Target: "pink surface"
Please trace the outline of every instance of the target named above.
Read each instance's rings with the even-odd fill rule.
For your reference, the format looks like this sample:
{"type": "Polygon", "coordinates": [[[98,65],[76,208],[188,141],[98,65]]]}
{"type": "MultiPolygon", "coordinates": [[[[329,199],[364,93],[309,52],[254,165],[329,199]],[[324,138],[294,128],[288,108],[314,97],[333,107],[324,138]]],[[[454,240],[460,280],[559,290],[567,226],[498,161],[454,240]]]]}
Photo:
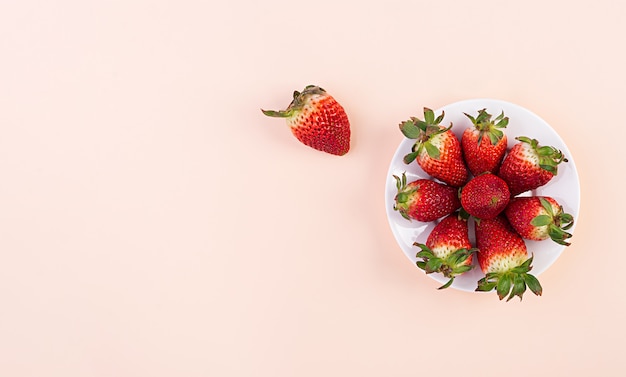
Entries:
{"type": "Polygon", "coordinates": [[[0,4],[0,345],[0,376],[429,376],[452,370],[466,376],[491,375],[621,375],[625,308],[621,269],[626,259],[618,240],[622,232],[622,129],[626,59],[623,50],[625,4],[606,0],[589,4],[560,1],[431,1],[362,3],[357,1],[265,2],[149,1],[96,2],[64,1],[5,1],[0,4]],[[523,106],[543,118],[558,132],[577,161],[582,200],[572,245],[541,277],[544,296],[526,295],[523,301],[499,302],[495,295],[436,289],[439,285],[408,261],[390,231],[383,198],[389,163],[402,138],[396,124],[426,107],[436,108],[469,98],[496,98],[523,106]],[[352,150],[344,157],[322,154],[298,143],[281,120],[263,117],[259,108],[284,109],[293,92],[309,84],[321,85],[344,105],[352,124],[352,150]],[[608,135],[593,136],[603,127],[608,135]]]}

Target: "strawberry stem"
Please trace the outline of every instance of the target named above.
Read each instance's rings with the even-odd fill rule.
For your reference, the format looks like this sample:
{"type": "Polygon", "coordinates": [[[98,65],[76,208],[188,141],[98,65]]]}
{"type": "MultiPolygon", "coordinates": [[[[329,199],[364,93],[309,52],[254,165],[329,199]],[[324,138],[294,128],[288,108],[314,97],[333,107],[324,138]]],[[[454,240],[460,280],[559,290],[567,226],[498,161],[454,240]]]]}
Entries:
{"type": "Polygon", "coordinates": [[[292,116],[295,112],[299,111],[307,101],[309,96],[316,95],[320,95],[325,93],[325,90],[318,86],[312,85],[308,85],[302,92],[296,91],[293,92],[293,98],[286,110],[275,111],[273,110],[265,110],[261,109],[264,115],[272,117],[288,118],[292,116]]]}
{"type": "Polygon", "coordinates": [[[279,111],[269,110],[265,110],[261,109],[264,115],[272,117],[278,117],[285,118],[289,117],[293,114],[292,110],[279,111]]]}

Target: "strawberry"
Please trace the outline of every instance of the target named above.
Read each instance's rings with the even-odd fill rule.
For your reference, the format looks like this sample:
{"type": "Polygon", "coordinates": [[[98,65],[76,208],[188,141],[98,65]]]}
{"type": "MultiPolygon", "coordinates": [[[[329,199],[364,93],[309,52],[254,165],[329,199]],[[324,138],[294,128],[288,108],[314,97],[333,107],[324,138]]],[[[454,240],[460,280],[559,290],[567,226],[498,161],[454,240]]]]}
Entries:
{"type": "Polygon", "coordinates": [[[555,199],[545,196],[536,196],[534,197],[519,197],[513,198],[505,210],[505,214],[512,226],[522,238],[539,241],[550,238],[555,242],[562,245],[568,246],[571,244],[565,240],[573,236],[566,231],[573,226],[573,216],[564,212],[562,207],[555,199]]]}
{"type": "Polygon", "coordinates": [[[476,291],[490,291],[495,288],[500,300],[508,295],[508,301],[517,295],[521,299],[527,287],[536,295],[541,296],[542,288],[538,280],[528,272],[532,269],[532,257],[529,258],[524,240],[514,231],[505,216],[501,215],[493,219],[484,219],[477,221],[475,229],[477,251],[477,259],[481,269],[485,273],[485,277],[479,280],[476,291]]]}
{"type": "Polygon", "coordinates": [[[401,132],[408,138],[417,140],[410,153],[404,156],[404,162],[409,165],[414,159],[424,171],[431,176],[449,185],[456,187],[462,186],[468,180],[468,172],[462,157],[460,142],[451,130],[452,124],[446,128],[440,125],[444,116],[444,112],[436,118],[432,109],[424,108],[424,121],[413,117],[399,125],[401,132]]]}
{"type": "Polygon", "coordinates": [[[546,184],[557,174],[558,166],[561,162],[568,162],[561,151],[551,146],[539,146],[538,140],[525,137],[517,137],[518,143],[514,145],[510,151],[505,157],[501,165],[498,175],[505,180],[509,187],[512,196],[540,187],[546,184]]]}
{"type": "Polygon", "coordinates": [[[317,150],[336,155],[344,155],[349,151],[351,134],[349,121],[344,109],[336,100],[323,89],[317,86],[309,85],[302,92],[294,91],[293,99],[286,110],[279,111],[267,110],[262,110],[263,114],[272,117],[284,117],[294,136],[304,144],[317,150]]]}
{"type": "Polygon", "coordinates": [[[420,179],[407,183],[406,175],[404,172],[401,178],[395,175],[396,185],[398,192],[395,198],[394,210],[397,210],[402,216],[408,220],[414,219],[419,221],[426,222],[433,221],[449,214],[460,208],[460,204],[456,188],[449,186],[427,179],[420,179]]]}
{"type": "Polygon", "coordinates": [[[441,273],[447,278],[449,278],[448,282],[438,289],[443,289],[449,287],[453,282],[455,277],[472,269],[472,256],[475,250],[472,246],[469,239],[467,221],[459,217],[458,211],[442,219],[434,228],[429,235],[425,244],[415,242],[414,245],[420,247],[421,251],[415,255],[423,260],[417,262],[417,266],[422,269],[427,273],[441,273]]]}
{"type": "Polygon", "coordinates": [[[463,154],[468,168],[472,174],[476,176],[485,172],[497,173],[500,164],[505,154],[507,147],[507,138],[501,129],[505,128],[508,124],[509,118],[505,117],[503,112],[492,121],[491,116],[485,109],[481,109],[476,118],[466,113],[465,114],[472,122],[475,127],[469,127],[463,132],[461,140],[463,154]]]}
{"type": "Polygon", "coordinates": [[[510,193],[506,182],[494,174],[489,173],[485,173],[472,178],[461,190],[461,204],[464,210],[469,214],[479,219],[492,219],[502,212],[506,207],[509,202],[510,197],[510,193]]]}

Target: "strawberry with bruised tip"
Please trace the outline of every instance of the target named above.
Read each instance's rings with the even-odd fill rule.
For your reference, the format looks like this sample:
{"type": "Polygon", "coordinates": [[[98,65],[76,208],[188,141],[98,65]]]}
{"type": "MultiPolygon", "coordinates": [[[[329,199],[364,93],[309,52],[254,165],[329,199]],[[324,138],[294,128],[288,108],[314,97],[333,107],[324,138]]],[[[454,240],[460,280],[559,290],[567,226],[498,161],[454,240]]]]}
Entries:
{"type": "Polygon", "coordinates": [[[286,110],[279,111],[267,110],[261,110],[266,116],[285,118],[294,136],[302,143],[314,149],[335,155],[345,155],[350,150],[350,139],[351,133],[349,120],[343,107],[329,94],[323,89],[317,86],[309,85],[302,92],[294,91],[293,99],[286,110]]]}

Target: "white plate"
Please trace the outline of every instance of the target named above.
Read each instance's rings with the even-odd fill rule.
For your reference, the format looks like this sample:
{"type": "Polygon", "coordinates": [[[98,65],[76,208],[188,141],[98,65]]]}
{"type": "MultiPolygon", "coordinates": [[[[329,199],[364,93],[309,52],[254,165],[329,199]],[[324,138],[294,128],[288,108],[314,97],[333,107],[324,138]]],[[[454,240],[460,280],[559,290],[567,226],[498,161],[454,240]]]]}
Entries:
{"type": "MultiPolygon", "coordinates": [[[[578,176],[573,157],[563,141],[551,126],[539,117],[525,108],[504,101],[489,99],[474,99],[462,101],[447,105],[434,111],[436,116],[445,110],[445,117],[441,124],[447,126],[452,122],[452,130],[460,140],[464,130],[473,124],[463,113],[476,116],[479,110],[485,108],[494,118],[502,112],[509,118],[509,124],[504,131],[508,139],[508,147],[511,148],[517,141],[514,137],[523,136],[537,139],[540,145],[549,145],[561,150],[568,160],[558,165],[558,174],[546,185],[523,195],[540,195],[551,196],[563,206],[565,212],[574,216],[574,225],[568,232],[573,233],[578,217],[580,198],[580,188],[578,176]]],[[[435,224],[405,220],[394,208],[394,198],[397,192],[396,184],[392,175],[400,175],[406,171],[408,182],[421,178],[430,178],[415,161],[408,165],[403,162],[403,157],[410,152],[415,140],[404,138],[393,156],[386,179],[385,205],[390,226],[399,246],[418,271],[423,272],[414,264],[417,260],[416,253],[420,250],[412,243],[417,242],[424,243],[435,224]]],[[[544,241],[526,241],[528,252],[534,256],[532,274],[538,276],[553,264],[566,247],[558,244],[549,239],[544,241]]],[[[450,287],[465,291],[475,291],[478,280],[484,276],[474,257],[474,269],[456,278],[450,287]]],[[[440,274],[429,274],[430,277],[443,284],[449,280],[440,274]]],[[[423,109],[418,109],[415,114],[408,114],[407,119],[413,115],[423,120],[423,109]]],[[[470,222],[470,239],[474,245],[475,240],[473,226],[473,222],[470,222]]],[[[576,238],[572,237],[570,241],[575,244],[576,238]]],[[[406,119],[398,119],[399,123],[406,119]]],[[[399,128],[397,132],[401,135],[399,128]]]]}

